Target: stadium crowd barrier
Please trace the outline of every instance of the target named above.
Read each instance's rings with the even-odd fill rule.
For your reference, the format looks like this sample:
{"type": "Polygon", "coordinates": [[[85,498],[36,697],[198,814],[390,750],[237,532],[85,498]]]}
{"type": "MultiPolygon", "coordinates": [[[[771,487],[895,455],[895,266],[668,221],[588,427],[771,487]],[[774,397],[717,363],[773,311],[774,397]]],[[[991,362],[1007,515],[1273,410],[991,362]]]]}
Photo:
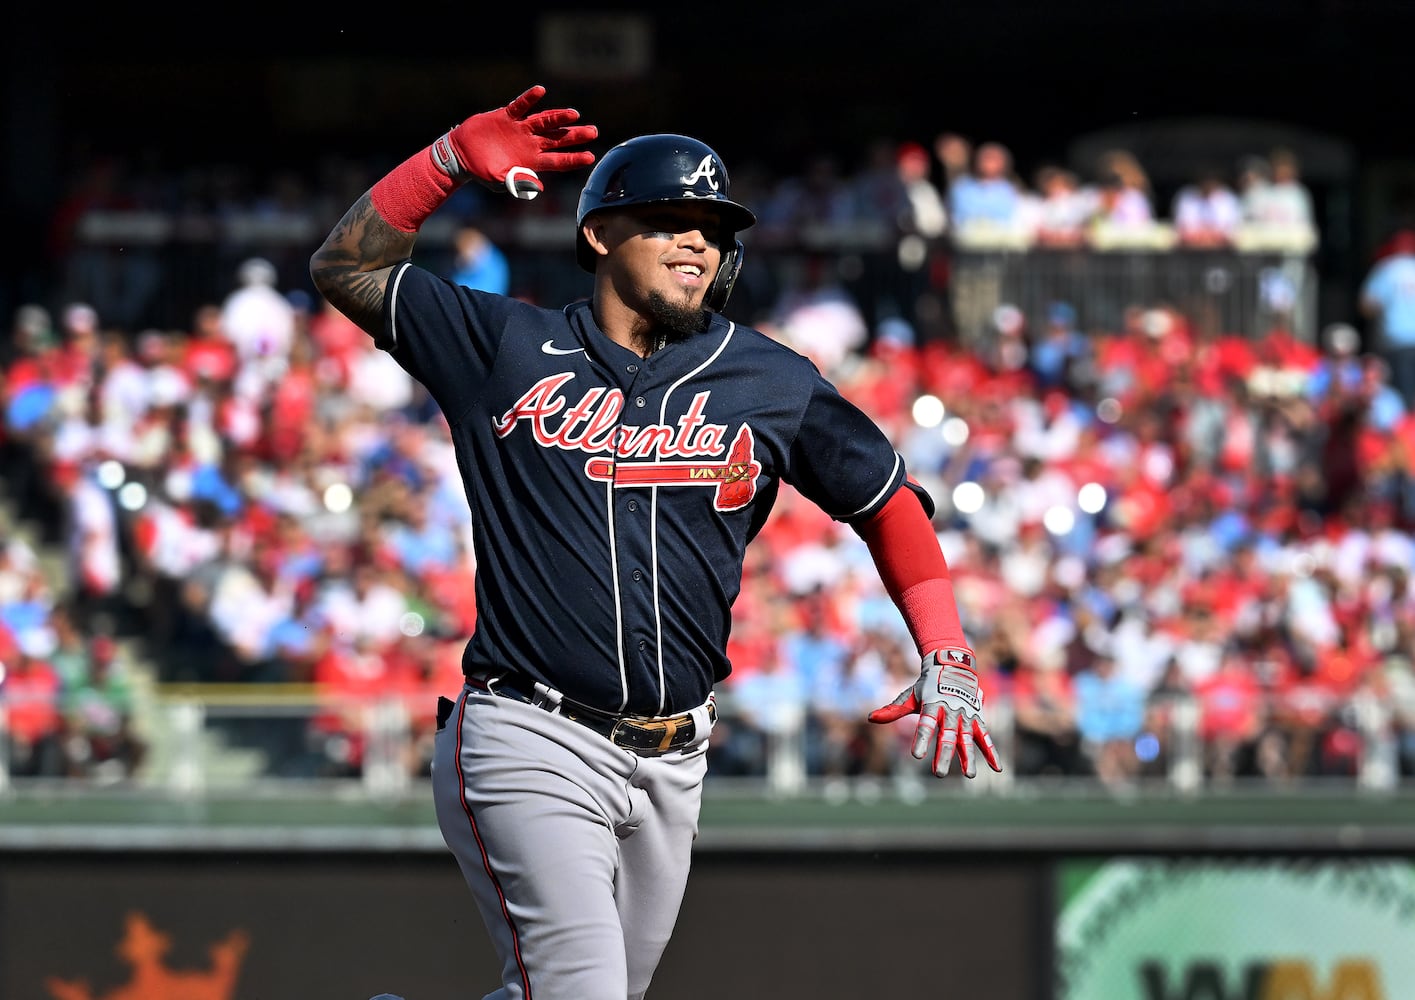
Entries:
{"type": "MultiPolygon", "coordinates": [[[[415,710],[434,695],[413,702],[403,697],[359,699],[327,693],[312,685],[158,684],[144,700],[141,723],[154,752],[133,778],[112,784],[138,792],[191,801],[235,792],[285,794],[335,792],[375,801],[395,801],[422,794],[430,727],[415,710]],[[338,718],[333,727],[320,721],[338,718]]],[[[863,786],[904,801],[926,795],[930,780],[925,765],[901,753],[892,775],[832,776],[810,766],[808,713],[804,710],[763,735],[763,768],[750,774],[715,775],[713,780],[737,791],[786,799],[842,793],[863,786]]],[[[1152,734],[1165,749],[1158,766],[1115,794],[1140,789],[1177,798],[1202,794],[1217,787],[1206,774],[1198,704],[1188,698],[1178,700],[1167,714],[1168,731],[1152,734]]],[[[1358,794],[1399,794],[1403,785],[1390,707],[1374,697],[1358,697],[1354,704],[1361,744],[1354,776],[1297,779],[1298,784],[1339,784],[1358,794]]],[[[1087,775],[1018,774],[1014,753],[1018,745],[1012,701],[1002,696],[989,702],[989,723],[1005,770],[993,775],[980,763],[985,780],[966,783],[970,793],[1008,796],[1066,787],[1100,789],[1099,780],[1087,775]]],[[[0,711],[0,796],[68,785],[91,786],[95,781],[11,776],[4,756],[4,713],[0,711]]],[[[719,696],[720,717],[729,727],[747,725],[729,694],[719,696]]],[[[1271,783],[1255,777],[1248,782],[1256,789],[1271,783]]]]}
{"type": "MultiPolygon", "coordinates": [[[[1039,323],[1050,303],[1061,301],[1077,306],[1086,330],[1119,330],[1126,306],[1170,303],[1222,331],[1261,336],[1281,315],[1300,338],[1314,340],[1318,293],[1314,233],[1249,226],[1238,230],[1231,246],[1215,249],[1187,248],[1163,221],[1131,231],[1096,229],[1076,248],[1039,247],[1025,232],[984,228],[927,241],[869,220],[837,225],[813,225],[743,234],[754,266],[766,275],[745,274],[740,299],[749,300],[755,286],[768,298],[792,288],[810,269],[807,262],[825,260],[871,319],[897,313],[910,320],[920,294],[947,298],[950,321],[962,338],[981,335],[998,305],[1009,304],[1039,323]]],[[[313,213],[243,213],[182,217],[162,213],[94,211],[83,216],[67,261],[67,296],[91,303],[103,317],[137,327],[184,328],[197,305],[222,299],[240,262],[261,255],[276,265],[283,288],[308,292],[307,258],[327,229],[313,213]]],[[[573,262],[573,219],[553,214],[475,220],[510,258],[516,293],[538,302],[560,302],[588,293],[588,280],[573,262]]],[[[455,236],[466,220],[434,215],[421,231],[417,253],[426,266],[451,274],[455,236]]],[[[753,301],[754,312],[771,308],[771,301],[753,301]]]]}

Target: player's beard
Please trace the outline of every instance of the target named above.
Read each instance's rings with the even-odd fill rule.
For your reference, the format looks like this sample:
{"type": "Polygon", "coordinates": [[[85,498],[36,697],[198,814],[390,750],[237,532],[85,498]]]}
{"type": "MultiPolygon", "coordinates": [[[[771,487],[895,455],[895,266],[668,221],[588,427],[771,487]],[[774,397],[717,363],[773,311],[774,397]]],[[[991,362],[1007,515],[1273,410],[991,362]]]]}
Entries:
{"type": "Polygon", "coordinates": [[[679,341],[706,330],[711,323],[711,314],[708,310],[688,304],[677,304],[670,301],[661,291],[653,290],[648,295],[648,313],[653,322],[656,333],[668,343],[679,341]]]}

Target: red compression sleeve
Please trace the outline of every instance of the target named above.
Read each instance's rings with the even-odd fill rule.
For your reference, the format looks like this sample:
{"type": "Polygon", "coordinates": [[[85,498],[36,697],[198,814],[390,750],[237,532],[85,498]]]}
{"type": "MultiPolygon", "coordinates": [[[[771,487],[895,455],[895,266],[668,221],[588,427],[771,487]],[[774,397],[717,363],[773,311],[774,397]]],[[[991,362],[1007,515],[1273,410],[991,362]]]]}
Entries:
{"type": "Polygon", "coordinates": [[[408,233],[417,232],[423,223],[451,194],[458,184],[435,164],[431,149],[428,147],[409,158],[374,184],[369,194],[375,210],[393,227],[408,233]]]}
{"type": "Polygon", "coordinates": [[[969,648],[958,614],[949,569],[930,521],[914,491],[907,486],[900,488],[880,510],[868,520],[853,526],[867,544],[886,590],[900,611],[921,656],[946,646],[969,648]]]}

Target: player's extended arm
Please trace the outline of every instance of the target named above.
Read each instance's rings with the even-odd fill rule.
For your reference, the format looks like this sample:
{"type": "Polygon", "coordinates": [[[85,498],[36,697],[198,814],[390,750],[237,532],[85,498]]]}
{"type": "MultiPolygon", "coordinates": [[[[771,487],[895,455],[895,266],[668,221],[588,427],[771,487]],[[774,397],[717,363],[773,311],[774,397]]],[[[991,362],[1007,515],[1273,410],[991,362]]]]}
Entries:
{"type": "Polygon", "coordinates": [[[579,112],[569,108],[531,112],[546,92],[544,86],[532,86],[504,108],[473,115],[391,171],[355,202],[310,259],[310,273],[315,287],[328,301],[372,336],[380,334],[387,280],[393,265],[409,258],[421,225],[462,183],[474,179],[493,186],[505,185],[516,197],[533,198],[542,188],[537,171],[567,171],[592,164],[593,152],[565,148],[594,140],[598,134],[596,126],[578,124],[579,112]]]}
{"type": "Polygon", "coordinates": [[[888,723],[917,712],[918,716],[912,747],[913,757],[922,759],[934,745],[933,774],[942,777],[948,773],[955,749],[966,777],[975,777],[977,748],[994,771],[1002,771],[998,756],[982,715],[983,697],[976,671],[976,660],[962,629],[948,567],[927,514],[913,490],[902,486],[873,517],[854,526],[867,545],[888,593],[898,607],[922,658],[920,677],[889,704],[872,711],[868,717],[873,723],[888,723]]]}

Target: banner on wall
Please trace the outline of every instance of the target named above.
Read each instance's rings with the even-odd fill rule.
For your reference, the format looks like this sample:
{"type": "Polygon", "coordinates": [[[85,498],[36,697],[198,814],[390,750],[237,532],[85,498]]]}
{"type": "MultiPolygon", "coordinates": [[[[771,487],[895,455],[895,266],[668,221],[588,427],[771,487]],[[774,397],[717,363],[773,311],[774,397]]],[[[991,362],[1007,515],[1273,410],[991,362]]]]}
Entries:
{"type": "Polygon", "coordinates": [[[1302,858],[1140,858],[1067,861],[1058,866],[1056,938],[1056,999],[1063,1000],[1406,1000],[1415,984],[1415,864],[1407,860],[1302,858]]]}
{"type": "MultiPolygon", "coordinates": [[[[386,991],[415,1000],[482,996],[500,980],[500,965],[453,857],[439,852],[191,852],[11,853],[0,850],[0,1000],[360,1000],[386,991]]],[[[939,948],[939,899],[987,900],[988,921],[967,921],[948,926],[948,948],[969,958],[949,974],[950,997],[1035,998],[1046,988],[1046,972],[1033,958],[1049,946],[1039,904],[1050,869],[1039,862],[986,864],[942,855],[924,864],[915,853],[840,856],[792,850],[772,858],[756,850],[737,855],[721,851],[697,857],[682,913],[657,975],[652,996],[688,1000],[752,997],[870,1000],[879,995],[880,971],[902,955],[928,954],[939,948]],[[706,971],[701,944],[719,937],[730,927],[733,958],[706,971]]]]}

